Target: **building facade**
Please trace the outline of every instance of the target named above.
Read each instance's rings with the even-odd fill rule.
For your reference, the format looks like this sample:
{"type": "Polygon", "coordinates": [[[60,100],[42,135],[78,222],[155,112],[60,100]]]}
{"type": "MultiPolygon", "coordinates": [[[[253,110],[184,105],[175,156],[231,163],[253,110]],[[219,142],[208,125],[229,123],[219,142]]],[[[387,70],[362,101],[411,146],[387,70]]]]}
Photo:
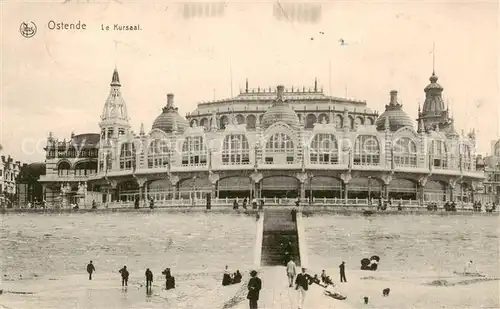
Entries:
{"type": "Polygon", "coordinates": [[[487,203],[495,203],[498,205],[500,202],[500,140],[496,140],[491,142],[491,155],[484,157],[485,158],[480,157],[476,160],[478,170],[483,171],[485,178],[483,183],[479,184],[478,191],[480,198],[481,203],[484,205],[487,203]]]}
{"type": "Polygon", "coordinates": [[[48,202],[59,199],[68,203],[68,196],[85,194],[85,202],[90,198],[100,203],[154,198],[158,202],[181,199],[227,198],[272,198],[333,199],[348,203],[350,199],[372,198],[401,199],[417,201],[472,201],[478,183],[484,176],[475,168],[475,136],[473,132],[466,135],[457,133],[444,105],[442,96],[443,88],[437,83],[438,77],[433,73],[425,90],[425,102],[417,120],[417,128],[399,104],[397,91],[390,92],[385,112],[381,115],[367,107],[367,103],[324,95],[315,81],[313,86],[287,89],[279,84],[276,89],[266,88],[249,89],[248,85],[234,98],[199,103],[195,110],[183,117],[178,113],[173,94],[167,94],[166,104],[147,133],[143,124],[138,134],[132,132],[118,72],[115,68],[101,117],[99,134],[73,135],[69,142],[59,142],[49,135],[47,147],[47,173],[40,178],[45,184],[48,202]]]}
{"type": "Polygon", "coordinates": [[[10,156],[6,157],[3,155],[1,156],[0,173],[0,191],[1,203],[3,207],[5,205],[10,207],[15,200],[17,192],[16,187],[16,182],[20,171],[21,165],[20,161],[15,161],[10,156]]]}

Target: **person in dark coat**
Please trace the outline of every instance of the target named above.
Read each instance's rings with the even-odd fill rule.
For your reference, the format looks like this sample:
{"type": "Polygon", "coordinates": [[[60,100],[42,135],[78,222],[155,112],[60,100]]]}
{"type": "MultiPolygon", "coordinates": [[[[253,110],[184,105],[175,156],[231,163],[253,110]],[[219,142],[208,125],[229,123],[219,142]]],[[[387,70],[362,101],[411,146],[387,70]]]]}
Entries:
{"type": "Polygon", "coordinates": [[[89,274],[89,280],[92,280],[92,273],[95,272],[95,268],[92,261],[90,261],[90,262],[87,266],[87,271],[89,274]]]}
{"type": "Polygon", "coordinates": [[[230,285],[232,281],[231,276],[231,274],[228,269],[228,267],[226,264],[225,268],[222,281],[222,285],[225,286],[230,285]]]}
{"type": "Polygon", "coordinates": [[[340,277],[340,282],[347,282],[345,274],[345,263],[344,261],[339,265],[340,277]]]}
{"type": "Polygon", "coordinates": [[[123,268],[118,271],[121,273],[122,281],[122,286],[128,286],[128,281],[129,273],[126,266],[123,267],[123,268]]]}
{"type": "Polygon", "coordinates": [[[298,290],[299,294],[299,308],[303,308],[304,303],[307,291],[310,284],[312,283],[311,280],[312,279],[310,275],[306,273],[306,269],[302,267],[302,273],[298,274],[295,281],[296,286],[296,290],[298,290]]]}
{"type": "Polygon", "coordinates": [[[242,277],[241,273],[237,270],[233,277],[232,282],[234,284],[241,283],[242,277]]]}
{"type": "Polygon", "coordinates": [[[136,197],[134,204],[134,208],[137,209],[139,209],[139,206],[140,202],[139,197],[136,197]]]}
{"type": "Polygon", "coordinates": [[[174,278],[171,274],[170,268],[166,268],[162,273],[164,276],[165,274],[166,284],[166,290],[175,289],[175,276],[174,278]]]}
{"type": "Polygon", "coordinates": [[[251,278],[249,281],[247,286],[248,290],[247,298],[249,301],[249,308],[252,309],[257,309],[258,307],[259,294],[261,289],[262,289],[262,283],[261,279],[257,277],[257,272],[253,269],[250,273],[251,278]]]}
{"type": "Polygon", "coordinates": [[[149,268],[147,268],[145,272],[146,280],[146,287],[147,291],[149,287],[150,290],[152,285],[153,279],[153,274],[149,268]]]}

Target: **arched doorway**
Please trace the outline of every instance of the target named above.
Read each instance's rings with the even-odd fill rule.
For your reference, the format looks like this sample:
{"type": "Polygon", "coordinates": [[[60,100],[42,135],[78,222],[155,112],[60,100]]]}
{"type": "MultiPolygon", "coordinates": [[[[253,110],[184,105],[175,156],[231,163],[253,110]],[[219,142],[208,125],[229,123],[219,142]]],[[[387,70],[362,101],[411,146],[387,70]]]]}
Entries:
{"type": "Polygon", "coordinates": [[[159,180],[155,180],[151,182],[148,186],[148,198],[149,200],[152,196],[153,197],[155,201],[159,201],[175,199],[175,188],[168,179],[163,179],[159,180]]]}
{"type": "Polygon", "coordinates": [[[389,198],[392,199],[417,200],[417,185],[414,181],[406,179],[393,179],[388,186],[388,190],[389,198]]]}
{"type": "Polygon", "coordinates": [[[261,196],[267,198],[294,198],[298,197],[299,186],[299,182],[296,178],[289,176],[271,176],[261,180],[261,196]]]}
{"type": "Polygon", "coordinates": [[[117,189],[117,193],[120,201],[134,201],[138,196],[139,198],[139,187],[136,181],[134,180],[129,180],[118,184],[117,189]]]}
{"type": "Polygon", "coordinates": [[[250,197],[251,181],[249,177],[241,176],[235,176],[231,177],[223,178],[218,181],[218,185],[217,189],[219,198],[237,198],[235,197],[241,198],[250,197]]]}
{"type": "Polygon", "coordinates": [[[209,179],[205,177],[201,178],[202,177],[193,177],[186,179],[182,180],[179,184],[179,197],[185,199],[190,199],[194,197],[198,199],[204,199],[207,193],[211,193],[212,189],[212,185],[209,179]]]}
{"type": "Polygon", "coordinates": [[[446,201],[446,186],[443,182],[439,181],[429,180],[428,182],[427,180],[424,190],[424,201],[446,201]]]}
{"type": "Polygon", "coordinates": [[[311,195],[311,191],[314,198],[341,198],[342,184],[341,180],[333,177],[323,176],[316,176],[309,180],[309,182],[306,182],[305,194],[308,199],[311,195]]]}
{"type": "Polygon", "coordinates": [[[348,187],[348,199],[363,198],[361,199],[368,198],[372,198],[379,199],[382,195],[382,188],[383,190],[382,184],[379,179],[372,177],[365,177],[361,178],[354,178],[349,182],[348,187]]]}

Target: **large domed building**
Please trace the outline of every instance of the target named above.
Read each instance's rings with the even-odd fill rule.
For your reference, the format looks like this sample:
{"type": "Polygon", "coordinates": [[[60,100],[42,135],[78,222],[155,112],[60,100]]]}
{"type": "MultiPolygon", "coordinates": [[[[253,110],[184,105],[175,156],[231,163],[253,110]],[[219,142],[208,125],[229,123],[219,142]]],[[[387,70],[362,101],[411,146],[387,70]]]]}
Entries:
{"type": "Polygon", "coordinates": [[[437,76],[433,73],[428,86],[424,88],[425,102],[416,122],[411,120],[399,102],[397,90],[391,91],[385,110],[381,115],[367,106],[367,102],[325,95],[315,79],[313,87],[259,87],[252,89],[247,86],[236,96],[228,99],[200,102],[195,110],[182,117],[174,105],[174,94],[167,94],[167,103],[158,117],[152,121],[152,128],[148,133],[142,124],[139,133],[132,132],[117,70],[112,75],[110,92],[102,113],[97,143],[94,135],[84,137],[90,142],[84,155],[68,145],[76,144],[81,145],[83,140],[73,136],[69,142],[59,141],[50,135],[47,144],[47,174],[41,177],[45,184],[48,203],[68,203],[68,196],[72,196],[88,205],[92,200],[98,203],[123,202],[130,203],[138,197],[142,200],[154,198],[157,205],[179,205],[211,198],[214,204],[232,203],[232,199],[255,198],[265,199],[267,204],[288,203],[298,198],[320,204],[362,204],[373,198],[393,199],[409,205],[423,205],[431,201],[470,201],[474,199],[475,184],[483,178],[482,173],[475,170],[475,136],[457,134],[443,102],[443,89],[437,82],[437,76]],[[64,148],[75,150],[69,154],[64,148]]]}

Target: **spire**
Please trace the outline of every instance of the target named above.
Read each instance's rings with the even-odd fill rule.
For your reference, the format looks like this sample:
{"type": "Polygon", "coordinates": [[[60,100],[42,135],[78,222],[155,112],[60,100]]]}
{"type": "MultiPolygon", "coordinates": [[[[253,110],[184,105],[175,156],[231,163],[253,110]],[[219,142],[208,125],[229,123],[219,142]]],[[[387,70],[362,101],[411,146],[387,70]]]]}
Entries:
{"type": "Polygon", "coordinates": [[[110,86],[115,87],[121,87],[120,80],[119,81],[119,76],[116,66],[115,68],[112,76],[112,80],[110,86]]]}
{"type": "Polygon", "coordinates": [[[314,87],[314,92],[317,92],[317,78],[315,78],[314,87]]]}
{"type": "Polygon", "coordinates": [[[420,133],[424,133],[425,131],[424,123],[422,118],[421,118],[418,123],[418,125],[417,132],[420,133]]]}
{"type": "Polygon", "coordinates": [[[248,78],[246,78],[246,83],[245,92],[248,93],[249,86],[248,85],[248,78]]]}
{"type": "Polygon", "coordinates": [[[140,130],[140,135],[145,135],[144,124],[145,123],[141,123],[140,130]]]}
{"type": "Polygon", "coordinates": [[[432,72],[432,76],[435,76],[435,42],[433,42],[433,51],[432,49],[433,61],[432,68],[433,68],[432,72]]]}

